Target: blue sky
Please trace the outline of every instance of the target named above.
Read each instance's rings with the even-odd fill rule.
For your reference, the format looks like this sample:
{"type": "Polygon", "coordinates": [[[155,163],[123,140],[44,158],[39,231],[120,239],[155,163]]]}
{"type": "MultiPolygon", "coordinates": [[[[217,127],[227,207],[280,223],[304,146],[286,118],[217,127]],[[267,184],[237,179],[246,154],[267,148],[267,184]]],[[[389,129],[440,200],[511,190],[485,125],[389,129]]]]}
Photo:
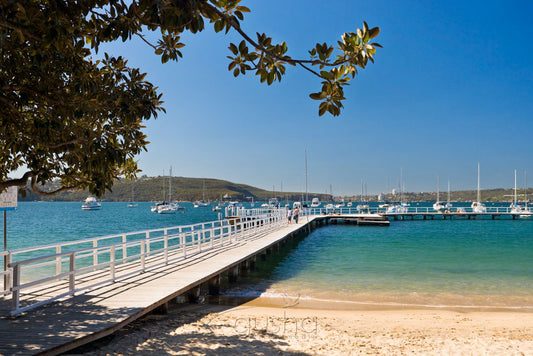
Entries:
{"type": "Polygon", "coordinates": [[[446,191],[448,179],[453,190],[475,189],[477,181],[477,162],[481,164],[481,185],[483,189],[513,186],[515,168],[519,171],[519,187],[524,185],[524,171],[528,170],[533,187],[533,146],[531,122],[533,115],[533,27],[530,22],[533,11],[533,2],[524,0],[480,1],[441,1],[419,0],[385,1],[245,0],[241,3],[251,9],[241,26],[250,34],[265,32],[276,41],[287,41],[291,57],[307,59],[307,53],[317,42],[335,44],[344,32],[355,31],[366,20],[370,27],[379,26],[382,32],[375,40],[385,47],[378,50],[374,63],[362,70],[345,90],[345,107],[340,117],[318,116],[318,104],[307,96],[320,89],[320,80],[301,70],[291,67],[282,82],[267,86],[252,74],[235,78],[227,69],[230,42],[241,42],[237,33],[215,34],[211,27],[198,35],[184,34],[183,60],[162,65],[151,49],[139,41],[112,44],[104,48],[108,53],[128,57],[130,65],[140,67],[161,91],[167,112],[148,122],[145,132],[151,142],[147,151],[138,157],[139,166],[147,176],[161,175],[172,166],[174,176],[218,178],[271,190],[300,191],[305,189],[305,150],[307,154],[309,191],[323,193],[333,190],[334,195],[360,194],[362,179],[369,193],[385,192],[398,186],[402,169],[406,191],[435,191],[438,175],[441,191],[446,191]]]}

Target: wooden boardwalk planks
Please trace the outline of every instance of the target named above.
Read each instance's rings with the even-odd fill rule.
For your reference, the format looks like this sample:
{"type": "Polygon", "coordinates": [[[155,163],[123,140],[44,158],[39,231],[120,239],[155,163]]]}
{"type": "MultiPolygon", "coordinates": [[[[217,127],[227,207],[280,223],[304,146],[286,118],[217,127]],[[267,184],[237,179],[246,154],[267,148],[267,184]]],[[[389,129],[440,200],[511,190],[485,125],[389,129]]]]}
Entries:
{"type": "MultiPolygon", "coordinates": [[[[306,228],[306,223],[302,220],[300,224],[289,224],[273,232],[260,234],[236,241],[230,245],[221,246],[206,252],[201,252],[172,264],[132,276],[127,279],[69,298],[49,304],[23,314],[16,318],[7,315],[11,302],[10,298],[0,298],[0,355],[19,355],[43,353],[48,354],[58,354],[110,334],[179,295],[261,252],[297,231],[306,228]]],[[[309,217],[309,224],[315,219],[309,217]]]]}

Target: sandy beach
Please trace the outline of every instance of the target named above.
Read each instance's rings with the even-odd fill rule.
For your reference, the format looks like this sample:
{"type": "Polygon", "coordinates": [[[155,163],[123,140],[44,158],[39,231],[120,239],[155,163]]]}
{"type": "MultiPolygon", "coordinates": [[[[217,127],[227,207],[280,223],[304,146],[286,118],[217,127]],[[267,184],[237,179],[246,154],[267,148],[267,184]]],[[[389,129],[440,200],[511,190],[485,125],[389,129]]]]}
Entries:
{"type": "Polygon", "coordinates": [[[335,310],[295,307],[283,308],[265,306],[255,301],[234,307],[215,305],[178,305],[171,307],[167,315],[150,315],[138,321],[105,340],[93,344],[91,349],[80,350],[85,354],[96,355],[166,354],[171,355],[232,355],[241,354],[270,355],[343,355],[352,354],[401,355],[533,355],[533,313],[510,311],[476,311],[429,309],[408,309],[362,308],[358,310],[335,310]]]}

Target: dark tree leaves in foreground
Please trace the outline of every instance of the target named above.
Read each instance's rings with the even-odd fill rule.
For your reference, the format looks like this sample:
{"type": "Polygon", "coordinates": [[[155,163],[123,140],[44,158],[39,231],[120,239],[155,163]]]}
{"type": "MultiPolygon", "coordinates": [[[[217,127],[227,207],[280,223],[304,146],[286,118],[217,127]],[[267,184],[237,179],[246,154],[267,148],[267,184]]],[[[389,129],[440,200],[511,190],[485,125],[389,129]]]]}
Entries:
{"type": "Polygon", "coordinates": [[[26,186],[28,181],[36,194],[53,194],[65,189],[86,189],[99,196],[111,189],[114,179],[123,176],[133,179],[138,171],[134,157],[147,147],[148,141],[142,132],[143,122],[163,111],[161,96],[139,69],[129,67],[126,58],[104,55],[102,60],[93,60],[91,54],[97,52],[101,43],[118,40],[126,41],[137,35],[151,46],[162,62],[177,61],[182,55],[180,49],[185,46],[180,37],[186,31],[196,33],[204,29],[207,20],[217,32],[235,30],[243,37],[242,43],[229,45],[229,69],[236,76],[252,71],[269,85],[281,79],[288,65],[300,67],[322,79],[320,91],[310,94],[311,98],[320,101],[319,114],[339,115],[344,97],[343,88],[357,72],[357,68],[364,68],[380,46],[372,41],[379,33],[379,28],[369,28],[366,24],[355,32],[345,33],[335,47],[327,44],[318,44],[309,51],[310,57],[305,60],[290,58],[286,42],[277,44],[265,34],[250,36],[241,29],[240,24],[249,8],[240,5],[240,0],[136,0],[132,1],[94,0],[71,1],[63,0],[0,0],[0,191],[10,186],[26,186]],[[61,188],[48,192],[40,190],[40,185],[60,178],[61,188]],[[8,179],[9,172],[26,167],[26,172],[21,179],[8,179]],[[156,43],[147,40],[146,34],[151,31],[160,33],[156,43]]]}

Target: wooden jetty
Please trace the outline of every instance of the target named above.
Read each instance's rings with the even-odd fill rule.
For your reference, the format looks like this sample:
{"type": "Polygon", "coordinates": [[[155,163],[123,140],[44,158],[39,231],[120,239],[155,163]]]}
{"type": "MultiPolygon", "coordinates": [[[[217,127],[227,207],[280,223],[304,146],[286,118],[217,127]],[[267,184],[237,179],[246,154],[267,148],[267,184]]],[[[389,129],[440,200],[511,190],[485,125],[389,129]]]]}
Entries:
{"type": "MultiPolygon", "coordinates": [[[[111,334],[131,322],[154,310],[165,310],[170,302],[182,297],[193,298],[199,296],[201,289],[217,295],[221,278],[225,277],[234,282],[240,273],[254,267],[257,258],[264,259],[288,239],[303,233],[320,223],[320,217],[302,217],[299,224],[288,224],[284,216],[260,217],[233,219],[226,233],[205,238],[205,241],[189,241],[185,259],[182,248],[176,248],[144,256],[143,271],[139,270],[140,257],[115,267],[115,282],[108,279],[111,267],[76,275],[75,288],[89,283],[93,286],[78,293],[50,299],[55,294],[63,295],[61,290],[72,286],[72,278],[61,281],[52,281],[44,285],[29,287],[27,291],[14,276],[14,286],[20,288],[20,305],[47,301],[38,307],[23,311],[17,316],[12,316],[13,297],[8,293],[0,302],[0,355],[46,354],[53,355],[62,353],[111,334]],[[179,256],[173,263],[157,263],[165,259],[171,260],[179,256]],[[118,279],[118,275],[126,276],[118,279]]],[[[12,263],[11,266],[19,267],[25,262],[12,263]]]]}

